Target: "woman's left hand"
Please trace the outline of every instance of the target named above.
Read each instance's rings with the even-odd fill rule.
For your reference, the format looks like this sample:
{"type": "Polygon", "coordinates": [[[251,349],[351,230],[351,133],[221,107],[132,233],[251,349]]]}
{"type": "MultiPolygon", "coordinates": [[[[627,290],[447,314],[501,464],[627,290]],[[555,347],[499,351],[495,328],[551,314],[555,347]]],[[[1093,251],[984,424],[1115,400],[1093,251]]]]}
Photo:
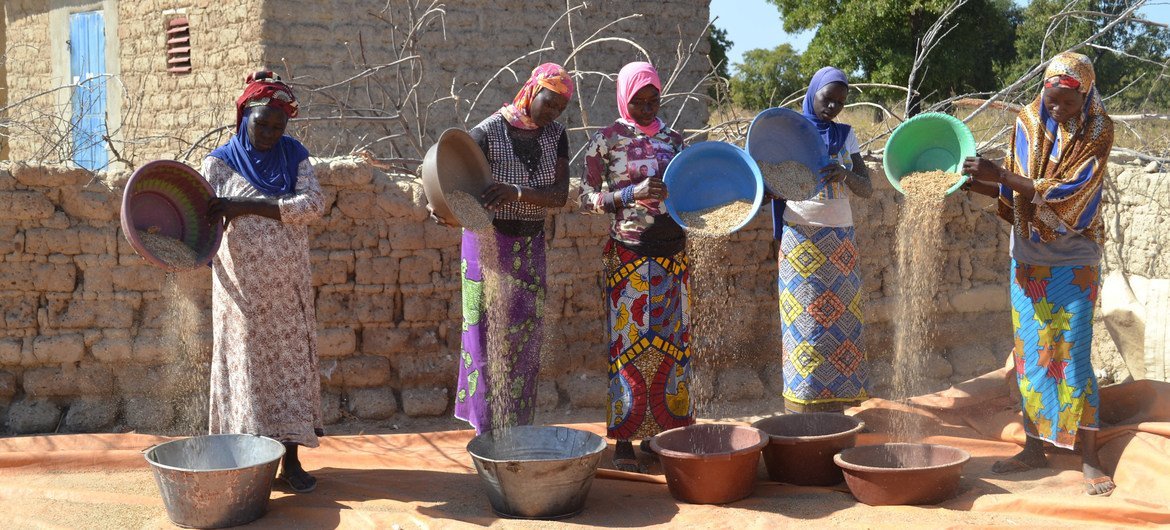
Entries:
{"type": "Polygon", "coordinates": [[[998,183],[1002,182],[1000,166],[988,159],[976,156],[977,157],[969,157],[964,160],[961,171],[977,180],[988,182],[998,183]]]}
{"type": "Polygon", "coordinates": [[[844,181],[849,173],[849,171],[838,163],[831,163],[820,170],[820,175],[823,181],[828,184],[839,183],[844,181]]]}
{"type": "Polygon", "coordinates": [[[492,211],[496,211],[504,205],[518,200],[520,195],[519,191],[515,185],[496,182],[490,185],[481,196],[485,208],[492,211]]]}

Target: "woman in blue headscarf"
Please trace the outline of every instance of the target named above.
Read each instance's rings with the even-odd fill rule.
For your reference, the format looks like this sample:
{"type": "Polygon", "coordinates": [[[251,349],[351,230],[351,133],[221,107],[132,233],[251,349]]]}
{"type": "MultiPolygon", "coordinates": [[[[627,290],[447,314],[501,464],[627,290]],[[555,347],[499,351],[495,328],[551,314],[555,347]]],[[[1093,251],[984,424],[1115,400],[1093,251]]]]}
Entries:
{"type": "Polygon", "coordinates": [[[850,126],[834,121],[846,104],[849,84],[844,73],[834,67],[824,67],[814,75],[804,98],[802,115],[814,124],[828,148],[830,163],[819,171],[821,180],[813,197],[773,201],[774,233],[779,242],[779,302],[782,324],[784,357],[783,365],[785,409],[794,412],[841,411],[868,398],[868,370],[862,338],[861,287],[849,194],[870,197],[872,188],[868,171],[859,153],[859,144],[850,126]]]}
{"type": "Polygon", "coordinates": [[[312,491],[317,481],[301,467],[297,446],[316,447],[322,430],[314,300],[311,278],[307,225],[321,219],[326,207],[305,147],[284,133],[288,120],[298,113],[293,91],[271,72],[263,71],[248,76],[243,94],[237,100],[236,134],[204,160],[201,172],[217,193],[210,209],[226,225],[221,246],[213,261],[212,319],[214,340],[211,373],[209,432],[259,434],[283,442],[286,449],[280,477],[297,493],[312,491]]]}

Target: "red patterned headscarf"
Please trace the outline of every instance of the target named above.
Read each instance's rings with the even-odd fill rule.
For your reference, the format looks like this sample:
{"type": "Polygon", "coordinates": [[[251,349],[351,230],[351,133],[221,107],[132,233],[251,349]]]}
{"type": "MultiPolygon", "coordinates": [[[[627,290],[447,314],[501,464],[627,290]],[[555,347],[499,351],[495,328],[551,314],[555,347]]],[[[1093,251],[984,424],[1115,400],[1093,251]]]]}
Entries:
{"type": "Polygon", "coordinates": [[[530,115],[530,108],[532,101],[542,89],[548,89],[571,99],[575,89],[574,83],[571,77],[563,67],[554,63],[544,63],[534,69],[530,78],[516,95],[512,103],[502,107],[499,112],[510,124],[520,129],[533,130],[538,128],[530,115]]]}
{"type": "Polygon", "coordinates": [[[290,118],[294,118],[299,114],[298,104],[290,87],[281,81],[280,76],[270,71],[259,71],[247,76],[244,91],[236,101],[237,114],[236,123],[236,130],[238,130],[247,109],[258,106],[270,106],[281,110],[290,118]]]}

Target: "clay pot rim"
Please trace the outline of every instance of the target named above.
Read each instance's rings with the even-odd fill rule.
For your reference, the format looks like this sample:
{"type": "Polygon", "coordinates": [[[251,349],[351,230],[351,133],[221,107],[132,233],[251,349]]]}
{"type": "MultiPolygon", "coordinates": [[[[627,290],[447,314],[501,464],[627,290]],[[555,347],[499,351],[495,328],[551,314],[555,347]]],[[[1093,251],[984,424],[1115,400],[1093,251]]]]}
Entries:
{"type": "Polygon", "coordinates": [[[798,436],[791,436],[775,434],[770,433],[758,425],[768,422],[771,419],[787,416],[786,414],[776,415],[761,419],[753,422],[751,426],[759,429],[765,432],[770,438],[773,443],[788,445],[799,443],[815,442],[828,440],[858,434],[865,428],[865,422],[854,416],[844,416],[835,413],[817,412],[810,413],[800,413],[807,416],[810,415],[829,415],[847,418],[857,423],[854,427],[840,432],[822,435],[798,436]]]}
{"type": "Polygon", "coordinates": [[[757,428],[746,425],[723,423],[707,423],[699,424],[695,423],[689,426],[679,427],[662,432],[650,439],[650,445],[656,454],[669,458],[688,460],[727,460],[734,457],[754,452],[761,452],[770,442],[767,433],[757,428]],[[761,439],[751,446],[731,451],[714,453],[706,453],[700,454],[677,451],[660,447],[658,441],[660,436],[675,432],[705,426],[713,426],[721,428],[748,429],[755,431],[761,439]]]}
{"type": "Polygon", "coordinates": [[[969,461],[971,457],[967,451],[956,447],[939,444],[895,442],[857,446],[843,450],[834,455],[834,462],[840,467],[850,471],[891,473],[904,473],[944,469],[963,465],[969,461]],[[863,451],[867,448],[889,446],[928,446],[934,448],[942,448],[948,451],[960,454],[961,458],[953,462],[931,466],[925,466],[906,468],[883,467],[859,465],[845,460],[844,456],[851,452],[863,451]]]}

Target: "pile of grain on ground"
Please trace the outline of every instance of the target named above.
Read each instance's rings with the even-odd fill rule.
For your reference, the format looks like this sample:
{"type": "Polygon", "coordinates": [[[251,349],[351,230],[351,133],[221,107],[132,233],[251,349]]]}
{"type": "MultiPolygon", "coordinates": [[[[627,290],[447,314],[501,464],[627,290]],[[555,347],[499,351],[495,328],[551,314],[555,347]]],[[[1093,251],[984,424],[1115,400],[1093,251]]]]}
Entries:
{"type": "Polygon", "coordinates": [[[773,164],[765,162],[758,162],[766,187],[772,194],[788,200],[806,200],[812,196],[819,180],[818,175],[802,163],[795,161],[785,161],[778,164],[773,164]]]}
{"type": "MultiPolygon", "coordinates": [[[[930,319],[940,278],[944,256],[942,250],[944,234],[942,219],[942,204],[947,190],[959,176],[940,171],[909,174],[900,183],[907,192],[896,231],[897,289],[899,300],[895,310],[895,340],[893,390],[898,398],[922,394],[925,389],[922,378],[925,368],[933,325],[930,319]]],[[[916,442],[922,438],[921,427],[900,416],[895,418],[892,432],[896,441],[916,442]]]]}
{"type": "Polygon", "coordinates": [[[455,190],[446,194],[446,199],[450,208],[462,226],[476,232],[484,232],[492,227],[492,216],[483,206],[478,199],[465,192],[459,190],[455,190]]]}
{"type": "Polygon", "coordinates": [[[946,194],[947,190],[963,177],[958,174],[935,170],[936,171],[918,172],[903,176],[899,183],[906,195],[911,196],[929,195],[935,200],[941,200],[946,194]]]}
{"type": "Polygon", "coordinates": [[[181,270],[189,270],[199,266],[197,253],[183,242],[165,235],[145,232],[139,232],[139,238],[146,250],[155,257],[174,268],[181,270]]]}
{"type": "Polygon", "coordinates": [[[681,216],[688,229],[692,234],[701,236],[716,237],[728,234],[737,226],[744,222],[752,213],[752,202],[741,199],[718,206],[690,212],[683,212],[681,216]]]}

